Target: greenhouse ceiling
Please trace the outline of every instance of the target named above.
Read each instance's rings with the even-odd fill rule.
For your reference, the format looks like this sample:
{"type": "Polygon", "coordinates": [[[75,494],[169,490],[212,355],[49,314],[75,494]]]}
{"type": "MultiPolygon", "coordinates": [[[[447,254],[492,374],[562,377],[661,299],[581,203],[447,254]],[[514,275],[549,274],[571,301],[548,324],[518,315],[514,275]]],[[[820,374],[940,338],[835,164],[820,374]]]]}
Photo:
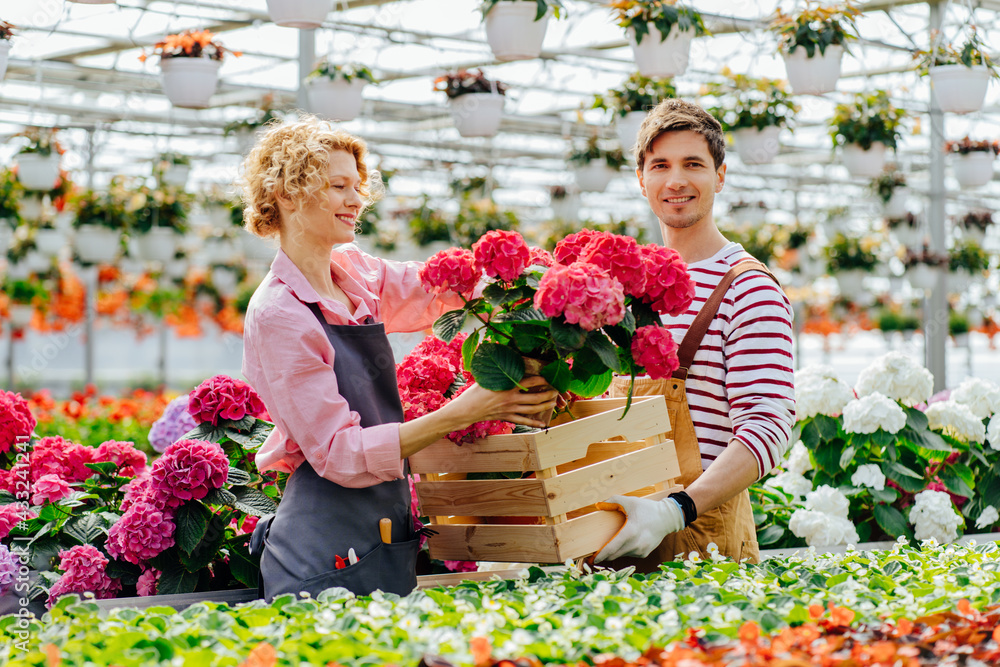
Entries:
{"type": "MultiPolygon", "coordinates": [[[[30,125],[58,127],[68,151],[64,163],[78,182],[102,186],[113,174],[150,175],[151,160],[166,150],[189,154],[195,162],[191,188],[232,181],[245,146],[222,132],[228,122],[254,117],[266,99],[283,112],[308,107],[298,83],[314,59],[370,66],[381,84],[367,87],[360,117],[342,125],[367,139],[381,166],[397,173],[391,194],[445,196],[450,180],[464,176],[491,176],[497,202],[531,211],[547,207],[550,186],[573,183],[564,157],[593,131],[610,140],[615,136],[609,113],[591,108],[594,96],[620,84],[635,68],[625,36],[605,1],[563,0],[565,18],[550,21],[541,57],[529,61],[496,62],[487,44],[477,0],[337,0],[322,27],[312,32],[271,24],[265,0],[122,0],[110,5],[81,4],[60,0],[1,0],[0,18],[17,26],[5,81],[0,82],[0,136],[7,139],[30,125]],[[156,58],[140,59],[160,38],[192,27],[214,31],[227,48],[243,54],[223,61],[220,84],[207,109],[173,108],[161,91],[156,58]],[[433,79],[447,71],[476,67],[510,87],[500,134],[492,138],[461,138],[452,124],[444,94],[433,90],[433,79]]],[[[732,159],[725,200],[754,198],[788,212],[813,211],[862,200],[863,182],[850,179],[832,148],[826,125],[835,105],[857,92],[888,91],[896,104],[912,113],[896,159],[918,192],[926,189],[931,137],[928,82],[914,71],[913,49],[928,47],[934,12],[940,14],[945,40],[960,37],[974,24],[992,54],[1000,43],[1000,0],[973,2],[875,2],[860,3],[859,39],[851,44],[837,91],[820,96],[796,96],[801,108],[793,132],[782,132],[782,153],[772,165],[748,166],[732,159]]],[[[680,95],[697,99],[725,68],[754,76],[785,77],[774,34],[764,29],[777,6],[789,11],[803,2],[694,0],[712,35],[694,39],[689,70],[673,81],[680,95]]],[[[1000,84],[992,83],[983,111],[965,116],[945,115],[944,137],[992,139],[1000,136],[1000,84]]],[[[587,194],[583,201],[593,214],[646,215],[633,178],[618,178],[604,194],[587,194]]],[[[949,207],[998,206],[1000,183],[994,182],[977,191],[949,190],[949,207]]],[[[0,144],[0,164],[10,164],[18,140],[0,144]]]]}

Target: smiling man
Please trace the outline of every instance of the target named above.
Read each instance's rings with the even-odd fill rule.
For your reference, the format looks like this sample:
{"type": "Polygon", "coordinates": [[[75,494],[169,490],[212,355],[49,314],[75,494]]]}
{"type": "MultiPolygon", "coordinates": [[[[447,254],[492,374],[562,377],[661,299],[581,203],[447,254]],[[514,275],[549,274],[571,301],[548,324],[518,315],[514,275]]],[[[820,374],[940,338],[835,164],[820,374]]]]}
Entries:
{"type": "MultiPolygon", "coordinates": [[[[635,564],[641,571],[653,571],[659,563],[697,551],[703,558],[711,556],[710,543],[731,559],[758,561],[759,551],[747,487],[768,473],[785,455],[794,421],[792,350],[792,311],[787,297],[768,270],[737,243],[726,240],[713,219],[714,197],[725,186],[725,137],[718,121],[694,103],[668,98],[653,109],[642,124],[635,149],[639,185],[659,223],[665,245],[679,253],[687,265],[697,293],[686,314],[662,319],[679,345],[680,367],[673,377],[660,380],[637,378],[636,395],[664,394],[670,413],[684,490],[658,501],[617,495],[598,507],[621,510],[628,518],[622,529],[597,555],[595,560],[616,568],[635,564]]],[[[617,379],[612,391],[623,396],[629,378],[617,379]]]]}

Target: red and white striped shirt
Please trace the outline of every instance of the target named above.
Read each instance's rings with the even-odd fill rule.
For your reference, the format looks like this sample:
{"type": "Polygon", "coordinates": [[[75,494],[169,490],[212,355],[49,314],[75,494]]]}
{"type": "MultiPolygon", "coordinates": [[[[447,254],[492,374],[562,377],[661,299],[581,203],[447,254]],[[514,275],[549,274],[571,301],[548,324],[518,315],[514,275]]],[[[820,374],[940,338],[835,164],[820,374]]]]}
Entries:
{"type": "MultiPolygon", "coordinates": [[[[792,342],[792,310],[786,295],[771,278],[759,271],[750,271],[737,277],[731,285],[696,354],[686,382],[686,395],[701,453],[703,469],[707,468],[735,438],[753,452],[758,464],[758,479],[767,474],[783,457],[788,447],[794,419],[794,396],[792,342]]],[[[687,312],[676,317],[664,316],[663,322],[679,344],[696,316],[725,273],[740,260],[753,257],[737,243],[730,242],[711,258],[689,264],[688,269],[696,288],[695,297],[687,312]]]]}

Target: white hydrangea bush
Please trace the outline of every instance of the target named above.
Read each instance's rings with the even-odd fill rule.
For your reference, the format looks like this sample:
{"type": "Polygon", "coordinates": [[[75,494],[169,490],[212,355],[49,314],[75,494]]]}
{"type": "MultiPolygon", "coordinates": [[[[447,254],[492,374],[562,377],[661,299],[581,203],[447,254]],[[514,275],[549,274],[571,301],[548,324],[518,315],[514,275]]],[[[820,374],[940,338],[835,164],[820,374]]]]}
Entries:
{"type": "Polygon", "coordinates": [[[796,415],[799,420],[813,417],[819,414],[835,417],[841,414],[845,405],[855,398],[853,389],[846,383],[837,378],[832,368],[825,366],[811,366],[796,372],[795,378],[796,415]]]}
{"type": "Polygon", "coordinates": [[[892,351],[877,359],[861,372],[855,386],[855,392],[859,398],[877,392],[893,400],[897,400],[910,407],[927,401],[933,393],[933,375],[915,359],[899,351],[892,351]]]}
{"type": "Polygon", "coordinates": [[[990,420],[986,432],[986,438],[991,449],[996,451],[1000,451],[1000,415],[995,415],[990,420]]]}
{"type": "Polygon", "coordinates": [[[925,414],[928,420],[930,429],[939,431],[958,440],[983,444],[986,438],[986,428],[981,419],[977,417],[967,405],[958,403],[953,400],[934,402],[927,407],[925,414]]]}
{"type": "Polygon", "coordinates": [[[914,504],[910,511],[909,519],[914,527],[914,536],[918,542],[934,538],[939,544],[951,543],[958,538],[958,529],[964,522],[960,514],[956,511],[949,495],[944,492],[933,490],[924,490],[914,496],[914,504]]]}
{"type": "Polygon", "coordinates": [[[873,392],[847,404],[844,409],[843,418],[844,430],[849,433],[870,434],[880,429],[888,433],[894,434],[899,432],[906,424],[906,414],[899,404],[879,392],[873,392]]]}
{"type": "Polygon", "coordinates": [[[808,450],[801,440],[797,440],[795,444],[789,450],[786,460],[782,466],[787,473],[794,473],[801,476],[812,470],[813,466],[808,450]]]}
{"type": "Polygon", "coordinates": [[[950,394],[950,400],[967,406],[978,419],[983,420],[989,418],[1000,410],[1000,385],[984,378],[968,377],[950,394]]]}
{"type": "Polygon", "coordinates": [[[885,489],[886,478],[880,467],[875,464],[863,464],[852,474],[851,481],[854,486],[859,487],[864,487],[880,491],[885,489]]]}

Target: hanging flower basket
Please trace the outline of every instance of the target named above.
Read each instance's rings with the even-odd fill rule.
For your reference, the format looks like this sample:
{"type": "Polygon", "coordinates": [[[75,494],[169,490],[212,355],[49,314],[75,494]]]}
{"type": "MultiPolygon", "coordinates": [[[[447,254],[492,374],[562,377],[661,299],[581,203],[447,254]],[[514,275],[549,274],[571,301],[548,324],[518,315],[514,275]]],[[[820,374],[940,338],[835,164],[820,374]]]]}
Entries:
{"type": "Polygon", "coordinates": [[[136,236],[134,243],[137,259],[148,262],[159,262],[164,263],[172,260],[176,252],[178,241],[178,235],[172,228],[164,227],[153,227],[148,231],[136,236]]]}
{"type": "Polygon", "coordinates": [[[695,34],[694,30],[681,31],[675,24],[666,39],[662,39],[660,31],[653,25],[649,23],[649,33],[637,44],[634,28],[628,28],[627,34],[637,68],[641,75],[652,78],[671,78],[683,74],[688,67],[690,46],[695,34]]]}
{"type": "Polygon", "coordinates": [[[603,192],[611,181],[619,174],[613,169],[603,160],[593,160],[581,167],[574,170],[574,174],[576,182],[581,191],[588,192],[603,192]]]}
{"type": "Polygon", "coordinates": [[[39,193],[26,193],[20,199],[18,203],[18,213],[22,219],[32,221],[40,219],[43,216],[44,206],[43,196],[39,193]]]}
{"type": "Polygon", "coordinates": [[[313,29],[321,26],[327,15],[333,8],[333,0],[267,0],[268,13],[272,21],[279,26],[307,29],[313,29]]]}
{"type": "Polygon", "coordinates": [[[927,291],[934,289],[937,279],[935,270],[930,265],[920,263],[906,269],[905,276],[912,288],[927,291]]]}
{"type": "Polygon", "coordinates": [[[33,316],[34,308],[31,304],[10,304],[8,309],[9,313],[9,317],[11,324],[14,329],[23,329],[29,325],[33,316]]]}
{"type": "Polygon", "coordinates": [[[905,218],[907,211],[907,207],[909,196],[909,189],[904,186],[899,186],[894,189],[889,201],[884,203],[883,208],[883,215],[887,218],[894,219],[905,218]]]}
{"type": "Polygon", "coordinates": [[[489,93],[468,93],[454,98],[450,99],[450,109],[453,120],[461,136],[466,137],[488,137],[496,135],[499,129],[502,118],[505,97],[499,94],[489,93]]]}
{"type": "Polygon", "coordinates": [[[74,244],[77,254],[81,261],[89,264],[110,263],[119,255],[120,232],[100,225],[84,224],[77,227],[74,244]]]}
{"type": "Polygon", "coordinates": [[[307,83],[307,93],[311,110],[319,116],[330,120],[341,121],[350,121],[357,117],[360,113],[363,101],[363,91],[368,82],[360,78],[355,78],[349,81],[341,79],[334,80],[324,77],[313,79],[307,83]]]}
{"type": "Polygon", "coordinates": [[[210,99],[216,89],[218,78],[218,70],[221,64],[220,60],[204,57],[172,57],[161,59],[160,63],[162,88],[172,105],[179,107],[199,109],[208,107],[210,99]]]}
{"type": "Polygon", "coordinates": [[[742,128],[732,132],[735,147],[742,162],[747,165],[766,164],[772,162],[779,152],[779,138],[780,128],[776,126],[770,126],[762,129],[754,128],[742,128]]]}
{"type": "Polygon", "coordinates": [[[9,59],[9,53],[12,46],[10,40],[0,39],[0,80],[3,80],[5,76],[9,59]]]}
{"type": "Polygon", "coordinates": [[[185,278],[188,270],[188,260],[184,258],[174,258],[165,263],[164,272],[170,279],[177,280],[181,280],[185,278]]]}
{"type": "Polygon", "coordinates": [[[838,45],[831,45],[826,47],[824,54],[816,53],[811,59],[804,48],[797,48],[791,54],[783,53],[787,77],[792,91],[796,94],[809,94],[818,95],[834,91],[841,74],[841,61],[844,51],[843,47],[838,45]]]}
{"type": "Polygon", "coordinates": [[[35,237],[36,250],[48,258],[56,257],[65,245],[66,241],[66,235],[62,230],[50,228],[44,228],[36,230],[35,237]]]}
{"type": "Polygon", "coordinates": [[[632,151],[636,143],[640,127],[648,112],[642,111],[631,111],[622,116],[616,116],[615,129],[621,146],[626,155],[631,159],[633,156],[632,151]]]}
{"type": "Polygon", "coordinates": [[[966,291],[972,281],[972,275],[970,271],[962,268],[949,272],[946,279],[949,293],[961,294],[966,291]]]}
{"type": "Polygon", "coordinates": [[[974,151],[964,154],[954,154],[952,165],[953,173],[961,188],[965,189],[979,187],[986,184],[992,179],[994,155],[989,151],[974,151]]]}
{"type": "Polygon", "coordinates": [[[866,150],[857,144],[848,144],[843,147],[842,159],[844,165],[852,177],[869,179],[874,178],[882,171],[885,161],[886,145],[877,142],[872,144],[870,148],[866,150]]]}
{"type": "Polygon", "coordinates": [[[928,68],[934,97],[943,111],[962,114],[979,111],[983,106],[991,74],[986,65],[968,67],[964,65],[945,65],[928,68]]]}
{"type": "Polygon", "coordinates": [[[36,153],[21,153],[16,156],[16,160],[18,167],[18,179],[23,187],[27,190],[49,191],[53,189],[59,177],[59,167],[60,157],[58,153],[54,151],[48,154],[36,153]]]}
{"type": "Polygon", "coordinates": [[[864,278],[870,274],[861,269],[852,269],[841,271],[835,274],[838,284],[841,296],[851,296],[860,294],[863,289],[864,278]]]}
{"type": "Polygon", "coordinates": [[[162,172],[160,179],[164,185],[181,188],[185,187],[191,171],[191,165],[187,164],[169,164],[162,172]]]}
{"type": "Polygon", "coordinates": [[[537,7],[535,2],[520,1],[522,2],[499,2],[490,9],[485,17],[485,24],[487,40],[495,58],[500,61],[510,61],[532,59],[539,56],[549,20],[549,13],[536,21],[537,7]]]}

